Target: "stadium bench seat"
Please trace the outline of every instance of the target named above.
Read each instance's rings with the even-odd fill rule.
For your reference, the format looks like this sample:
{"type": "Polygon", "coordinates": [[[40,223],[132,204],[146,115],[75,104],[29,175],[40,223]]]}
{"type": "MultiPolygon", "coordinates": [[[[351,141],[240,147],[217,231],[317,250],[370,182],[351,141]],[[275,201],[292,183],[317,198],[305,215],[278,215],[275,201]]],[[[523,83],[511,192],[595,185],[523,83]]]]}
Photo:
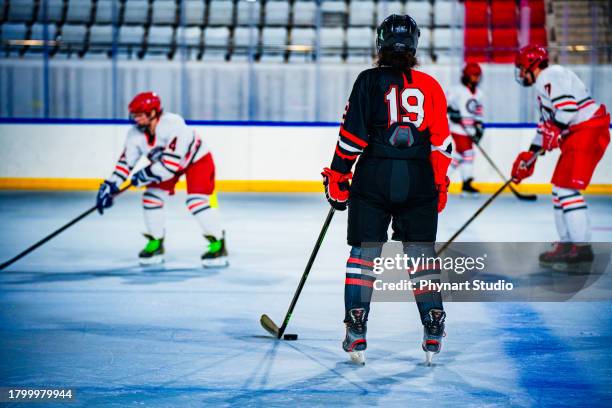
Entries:
{"type": "Polygon", "coordinates": [[[44,9],[42,1],[38,11],[37,22],[41,23],[45,22],[58,24],[62,22],[64,5],[64,0],[47,0],[46,4],[47,6],[47,17],[45,21],[44,14],[44,9]]]}
{"type": "Polygon", "coordinates": [[[375,6],[373,1],[369,0],[354,0],[350,2],[349,9],[349,26],[373,26],[375,23],[374,18],[374,14],[375,6]]]}
{"type": "Polygon", "coordinates": [[[70,23],[88,24],[91,20],[92,8],[92,0],[69,0],[66,21],[70,23]]]}
{"type": "Polygon", "coordinates": [[[516,3],[512,0],[499,0],[491,3],[491,24],[493,28],[513,27],[517,27],[517,19],[518,17],[516,3]]]}
{"type": "Polygon", "coordinates": [[[289,18],[289,14],[290,6],[288,0],[270,0],[265,2],[265,25],[269,26],[272,25],[281,25],[285,26],[288,25],[289,18]]]}
{"type": "Polygon", "coordinates": [[[27,30],[27,26],[23,24],[15,23],[6,23],[1,26],[1,37],[3,42],[8,41],[18,41],[26,39],[27,30]]]}
{"type": "Polygon", "coordinates": [[[489,18],[488,13],[489,6],[487,0],[465,0],[465,27],[474,28],[478,28],[487,27],[489,18]]]}
{"type": "Polygon", "coordinates": [[[190,26],[199,25],[204,25],[205,9],[205,0],[182,0],[182,5],[181,14],[182,12],[181,20],[182,24],[190,26]]]}
{"type": "Polygon", "coordinates": [[[492,43],[491,41],[493,52],[493,61],[500,63],[508,63],[513,62],[518,44],[518,33],[516,28],[496,28],[491,31],[492,43]]]}
{"type": "Polygon", "coordinates": [[[243,0],[239,0],[237,4],[237,24],[240,25],[247,26],[251,24],[258,25],[260,21],[260,2],[254,2],[243,0]]]}
{"type": "Polygon", "coordinates": [[[119,27],[118,41],[121,46],[133,46],[142,44],[145,30],[143,26],[135,26],[123,25],[119,27]]]}
{"type": "Polygon", "coordinates": [[[113,17],[117,22],[118,20],[119,6],[117,1],[114,7],[115,7],[115,16],[113,16],[113,0],[98,0],[95,5],[95,15],[94,22],[97,24],[109,24],[113,22],[113,17]]]}
{"type": "Polygon", "coordinates": [[[152,17],[152,21],[153,25],[172,25],[176,23],[177,9],[176,4],[174,0],[156,0],[153,2],[152,17]]]}
{"type": "Polygon", "coordinates": [[[94,25],[90,27],[90,31],[89,44],[94,45],[107,45],[112,43],[113,31],[113,27],[110,25],[94,25]]]}
{"type": "Polygon", "coordinates": [[[367,53],[372,53],[374,46],[375,37],[374,36],[374,32],[371,28],[367,27],[349,27],[346,34],[347,42],[347,46],[349,50],[349,55],[352,49],[354,50],[367,51],[367,53]]]}
{"type": "Polygon", "coordinates": [[[34,7],[35,5],[34,0],[12,0],[9,2],[8,17],[8,22],[21,23],[30,22],[33,20],[34,12],[34,7]]]}
{"type": "Polygon", "coordinates": [[[176,37],[176,41],[179,46],[183,45],[191,47],[195,47],[200,45],[201,41],[202,30],[198,27],[179,27],[177,31],[176,37]]]}
{"type": "Polygon", "coordinates": [[[174,29],[169,26],[151,26],[148,33],[147,42],[148,45],[151,45],[163,47],[170,47],[173,42],[174,29]]]}
{"type": "Polygon", "coordinates": [[[427,27],[431,26],[431,14],[432,10],[431,5],[428,0],[424,1],[410,1],[406,3],[405,13],[411,16],[417,23],[419,27],[427,27]]]}
{"type": "Polygon", "coordinates": [[[314,1],[308,0],[297,0],[293,6],[293,14],[294,18],[293,22],[295,26],[312,26],[315,24],[316,10],[316,5],[314,1]]]}
{"type": "Polygon", "coordinates": [[[147,0],[127,0],[125,4],[123,22],[124,24],[137,25],[143,25],[147,23],[148,13],[148,8],[149,4],[147,0]]]}
{"type": "Polygon", "coordinates": [[[87,26],[80,24],[63,24],[61,32],[61,37],[58,38],[62,43],[67,44],[83,44],[85,40],[87,32],[87,26]]]}
{"type": "Polygon", "coordinates": [[[233,1],[221,0],[216,0],[209,3],[209,17],[208,24],[215,26],[227,26],[232,24],[233,5],[233,1]]]}
{"type": "Polygon", "coordinates": [[[379,1],[376,6],[377,16],[377,21],[376,25],[380,24],[383,20],[392,14],[404,14],[404,8],[403,4],[399,1],[379,1]]]}
{"type": "Polygon", "coordinates": [[[450,0],[437,0],[434,4],[433,12],[434,14],[434,26],[446,26],[457,25],[458,21],[453,15],[454,6],[457,13],[459,8],[454,5],[450,0]]]}

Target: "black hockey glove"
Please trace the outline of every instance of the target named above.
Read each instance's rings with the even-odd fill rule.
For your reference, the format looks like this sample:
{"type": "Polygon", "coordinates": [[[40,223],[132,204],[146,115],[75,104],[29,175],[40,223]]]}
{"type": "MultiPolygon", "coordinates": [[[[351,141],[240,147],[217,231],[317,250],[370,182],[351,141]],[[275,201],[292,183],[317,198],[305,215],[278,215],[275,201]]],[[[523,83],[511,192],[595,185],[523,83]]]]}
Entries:
{"type": "Polygon", "coordinates": [[[478,121],[474,123],[474,134],[472,137],[473,141],[475,144],[479,144],[484,134],[484,127],[482,123],[478,121]]]}
{"type": "Polygon", "coordinates": [[[450,121],[457,124],[461,124],[462,120],[461,116],[460,111],[454,109],[449,106],[447,109],[448,114],[450,121]]]}

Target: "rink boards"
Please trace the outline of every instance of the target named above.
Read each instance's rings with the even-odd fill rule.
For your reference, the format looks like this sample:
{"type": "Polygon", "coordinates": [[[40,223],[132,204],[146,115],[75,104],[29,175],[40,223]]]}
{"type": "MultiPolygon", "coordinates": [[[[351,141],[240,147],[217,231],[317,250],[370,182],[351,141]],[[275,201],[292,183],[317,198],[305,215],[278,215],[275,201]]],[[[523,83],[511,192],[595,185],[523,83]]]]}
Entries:
{"type": "MultiPolygon", "coordinates": [[[[217,167],[218,191],[297,192],[321,191],[320,172],[331,160],[338,130],[337,124],[329,123],[228,122],[196,122],[191,124],[202,137],[213,153],[217,167]]],[[[129,125],[126,121],[54,121],[10,120],[14,123],[0,123],[0,189],[81,190],[95,189],[103,178],[108,176],[123,147],[125,135],[129,125]]],[[[508,175],[517,152],[528,148],[535,130],[532,124],[489,124],[481,145],[504,173],[508,175]]],[[[559,152],[552,152],[539,159],[533,176],[519,188],[524,192],[545,193],[550,191],[549,181],[559,152]]],[[[612,155],[609,148],[593,176],[592,184],[587,191],[593,193],[612,193],[612,155]]],[[[475,167],[475,178],[479,187],[485,191],[493,192],[500,184],[500,178],[476,150],[475,167]]],[[[456,171],[450,178],[455,182],[460,180],[456,171]]]]}

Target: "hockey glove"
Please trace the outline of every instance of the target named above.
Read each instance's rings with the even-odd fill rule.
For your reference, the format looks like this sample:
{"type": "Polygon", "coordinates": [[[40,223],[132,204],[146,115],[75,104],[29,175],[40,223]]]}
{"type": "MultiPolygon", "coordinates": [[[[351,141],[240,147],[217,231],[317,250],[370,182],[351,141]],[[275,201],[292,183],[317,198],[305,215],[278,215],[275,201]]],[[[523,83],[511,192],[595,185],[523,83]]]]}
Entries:
{"type": "Polygon", "coordinates": [[[152,162],[155,162],[160,160],[162,155],[164,151],[164,147],[160,146],[157,146],[150,150],[148,154],[147,155],[147,159],[152,162]]]}
{"type": "Polygon", "coordinates": [[[327,200],[334,209],[341,211],[346,210],[349,197],[350,186],[349,181],[352,177],[352,173],[345,174],[332,170],[329,168],[324,168],[323,172],[321,173],[323,177],[323,183],[325,187],[325,192],[327,200]]]}
{"type": "Polygon", "coordinates": [[[109,181],[104,181],[100,186],[97,196],[96,201],[96,206],[99,213],[103,215],[104,209],[109,208],[113,205],[113,196],[119,192],[119,188],[113,183],[109,181]]]}
{"type": "Polygon", "coordinates": [[[132,177],[131,181],[132,185],[138,187],[147,185],[153,183],[157,183],[161,182],[161,178],[153,174],[149,165],[140,170],[135,173],[132,177]]]}
{"type": "Polygon", "coordinates": [[[524,179],[531,176],[533,174],[535,167],[535,160],[534,158],[536,153],[532,151],[524,151],[519,154],[515,160],[512,169],[512,179],[514,183],[518,184],[524,179]],[[531,161],[531,164],[527,164],[531,161]]]}
{"type": "Polygon", "coordinates": [[[476,121],[474,124],[474,134],[472,137],[473,141],[475,144],[479,144],[483,136],[484,132],[484,128],[482,122],[476,121]]]}
{"type": "Polygon", "coordinates": [[[447,109],[448,117],[449,115],[449,120],[454,123],[461,124],[462,118],[460,113],[461,112],[449,106],[447,109]]]}
{"type": "Polygon", "coordinates": [[[447,203],[448,187],[450,183],[450,181],[448,177],[446,175],[445,179],[445,183],[439,184],[437,184],[438,196],[438,213],[442,212],[444,208],[445,208],[447,203]]]}
{"type": "Polygon", "coordinates": [[[560,128],[550,121],[548,121],[537,125],[540,131],[542,136],[542,146],[546,151],[550,151],[554,149],[559,148],[561,140],[562,132],[560,128]]]}

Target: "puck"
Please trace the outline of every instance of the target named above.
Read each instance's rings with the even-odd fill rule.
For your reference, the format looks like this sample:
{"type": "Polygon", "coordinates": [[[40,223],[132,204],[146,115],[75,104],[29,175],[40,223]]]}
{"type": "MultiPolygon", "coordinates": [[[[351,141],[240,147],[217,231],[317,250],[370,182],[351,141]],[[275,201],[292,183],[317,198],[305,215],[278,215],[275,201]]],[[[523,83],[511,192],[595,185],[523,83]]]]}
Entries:
{"type": "Polygon", "coordinates": [[[283,337],[284,340],[289,340],[291,341],[299,339],[297,334],[284,334],[283,337]]]}

